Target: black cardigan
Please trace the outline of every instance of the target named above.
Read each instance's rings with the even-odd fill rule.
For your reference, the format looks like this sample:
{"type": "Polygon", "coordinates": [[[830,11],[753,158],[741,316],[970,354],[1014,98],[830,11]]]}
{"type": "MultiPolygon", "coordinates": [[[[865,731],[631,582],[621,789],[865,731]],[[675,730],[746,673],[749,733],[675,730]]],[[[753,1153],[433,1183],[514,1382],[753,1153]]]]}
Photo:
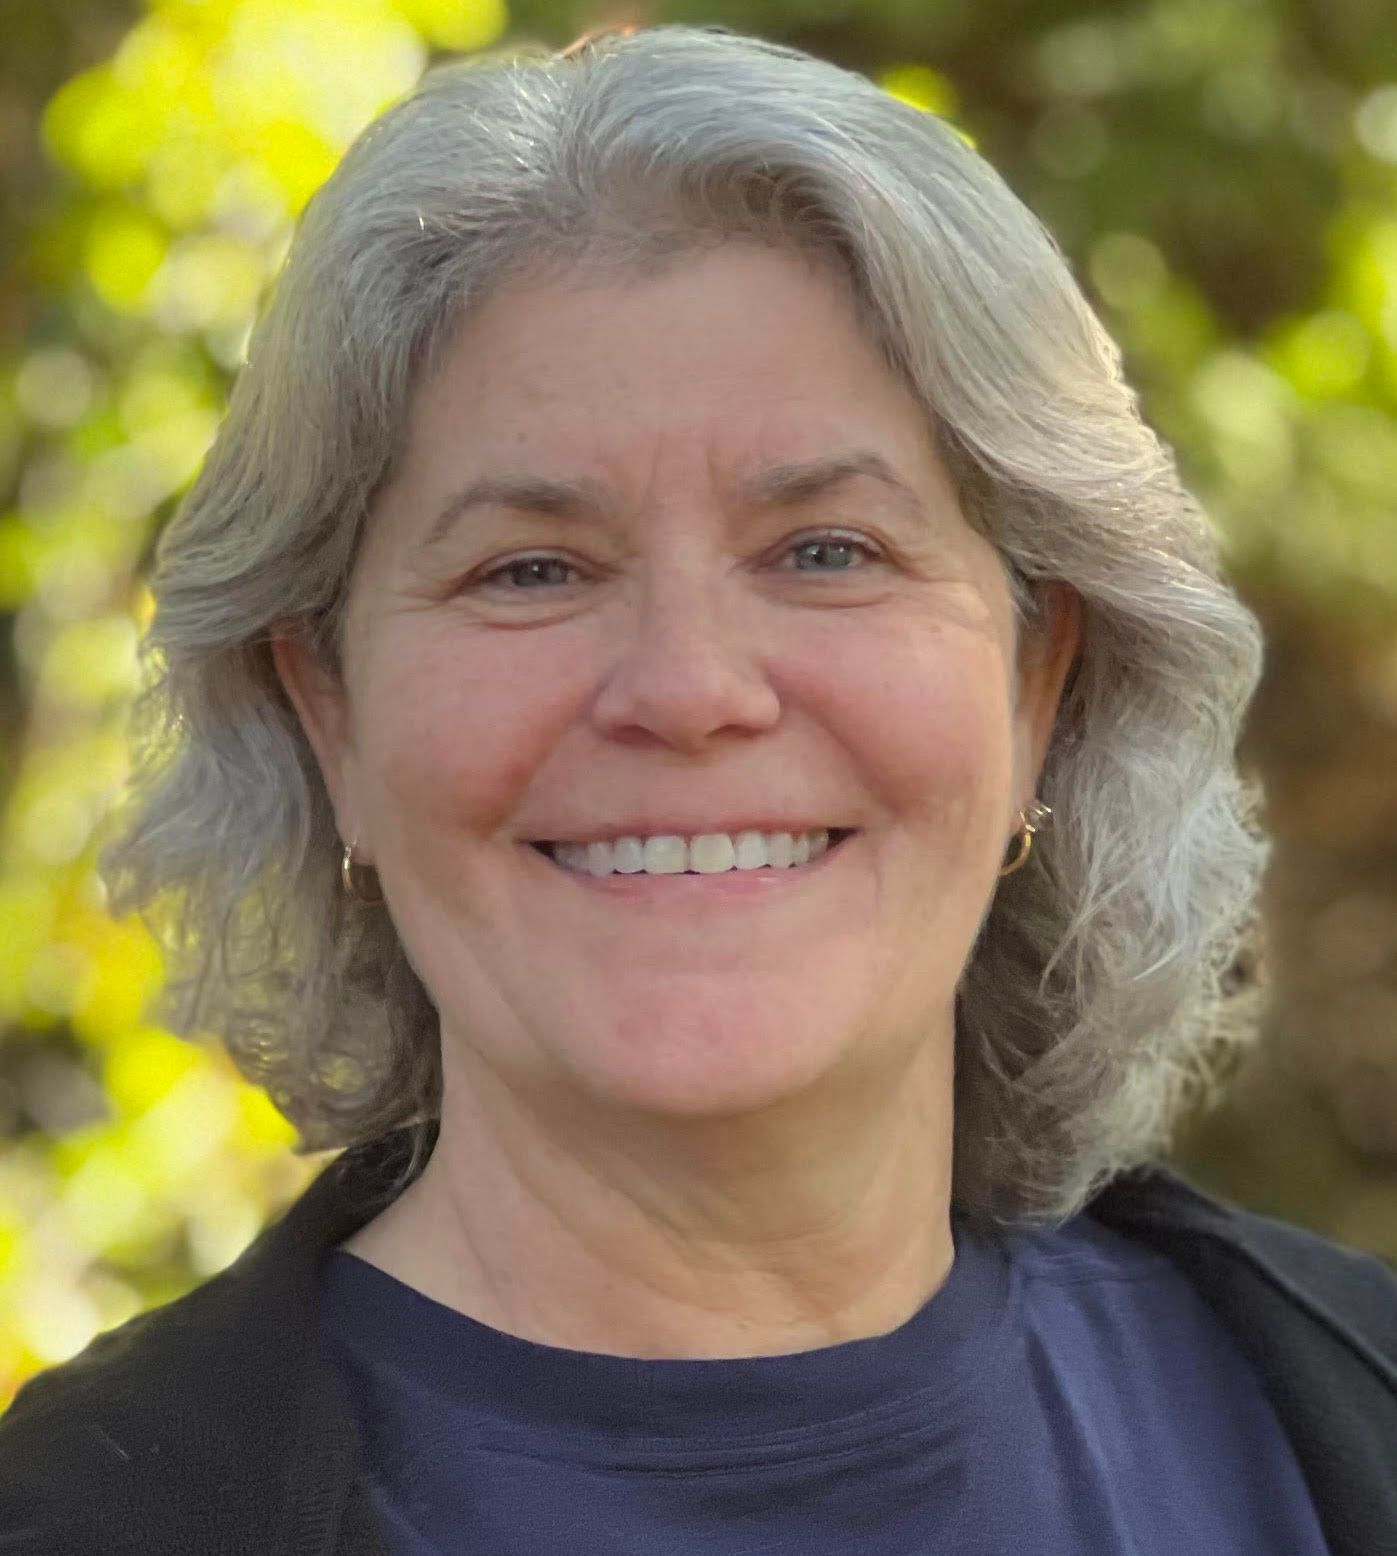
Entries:
{"type": "MultiPolygon", "coordinates": [[[[231,1266],[184,1296],[99,1335],[79,1356],[28,1381],[0,1422],[0,1556],[387,1556],[365,1490],[354,1426],[336,1375],[316,1345],[318,1259],[383,1208],[385,1184],[405,1160],[406,1132],[394,1131],[339,1155],[231,1266]]],[[[1333,1556],[1397,1556],[1397,1279],[1381,1261],[1208,1195],[1162,1164],[1122,1173],[1090,1203],[1089,1215],[1168,1254],[1215,1310],[1259,1371],[1301,1465],[1333,1556]]]]}

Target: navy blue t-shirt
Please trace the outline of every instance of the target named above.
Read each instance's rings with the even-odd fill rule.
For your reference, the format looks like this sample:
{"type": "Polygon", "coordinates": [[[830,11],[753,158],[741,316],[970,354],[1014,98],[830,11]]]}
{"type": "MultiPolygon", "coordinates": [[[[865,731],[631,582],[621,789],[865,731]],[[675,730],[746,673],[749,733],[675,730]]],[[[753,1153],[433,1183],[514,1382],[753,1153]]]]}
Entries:
{"type": "Polygon", "coordinates": [[[325,1265],[320,1311],[326,1351],[348,1386],[374,1502],[395,1556],[933,1556],[1181,1556],[1328,1556],[1293,1452],[1251,1368],[1219,1321],[1165,1256],[1080,1214],[1058,1229],[983,1239],[953,1215],[956,1257],[945,1283],[911,1319],[886,1335],[782,1355],[732,1359],[639,1359],[569,1350],[511,1336],[436,1302],[342,1248],[325,1265]]]}

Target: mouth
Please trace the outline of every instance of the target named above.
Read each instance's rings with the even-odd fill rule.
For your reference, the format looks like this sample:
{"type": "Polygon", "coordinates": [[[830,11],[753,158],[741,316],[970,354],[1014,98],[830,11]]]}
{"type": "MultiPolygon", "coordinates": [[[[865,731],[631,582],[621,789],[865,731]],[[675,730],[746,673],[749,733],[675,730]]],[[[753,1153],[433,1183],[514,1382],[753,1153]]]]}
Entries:
{"type": "MultiPolygon", "coordinates": [[[[858,832],[853,826],[831,826],[828,830],[828,843],[807,859],[795,860],[785,865],[762,864],[740,869],[735,863],[721,870],[695,870],[691,865],[683,870],[647,870],[643,868],[615,868],[593,877],[603,881],[630,876],[649,879],[667,875],[704,876],[719,879],[728,876],[768,876],[799,873],[818,864],[858,832]]],[[[576,863],[567,865],[558,855],[558,847],[576,851],[577,843],[562,843],[549,839],[529,839],[529,847],[557,868],[575,876],[590,876],[590,871],[576,863]]],[[[578,859],[575,852],[571,859],[578,859]]]]}

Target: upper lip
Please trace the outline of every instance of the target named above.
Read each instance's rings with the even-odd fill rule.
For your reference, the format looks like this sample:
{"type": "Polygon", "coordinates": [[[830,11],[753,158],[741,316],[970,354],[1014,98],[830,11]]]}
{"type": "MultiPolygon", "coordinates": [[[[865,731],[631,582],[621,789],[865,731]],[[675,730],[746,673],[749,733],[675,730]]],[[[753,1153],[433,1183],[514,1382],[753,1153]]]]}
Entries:
{"type": "Polygon", "coordinates": [[[642,837],[676,835],[687,838],[714,833],[725,833],[735,837],[743,831],[755,831],[769,834],[787,832],[795,835],[816,830],[847,831],[852,829],[831,823],[826,817],[814,820],[763,817],[734,820],[705,820],[697,822],[666,817],[649,816],[589,827],[569,828],[554,834],[530,839],[536,842],[572,842],[613,841],[626,836],[642,837]]]}

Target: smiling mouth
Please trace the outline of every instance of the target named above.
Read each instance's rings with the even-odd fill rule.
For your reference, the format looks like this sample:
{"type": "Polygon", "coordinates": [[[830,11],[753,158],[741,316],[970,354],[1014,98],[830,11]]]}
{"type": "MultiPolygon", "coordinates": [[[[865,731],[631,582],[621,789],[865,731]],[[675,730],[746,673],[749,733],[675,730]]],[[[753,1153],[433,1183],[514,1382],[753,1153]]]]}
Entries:
{"type": "MultiPolygon", "coordinates": [[[[610,876],[658,876],[683,874],[683,876],[724,876],[728,874],[758,874],[783,873],[802,870],[808,866],[804,864],[777,865],[763,864],[752,870],[739,870],[735,864],[725,870],[652,870],[612,870],[596,879],[606,879],[610,876]]],[[[564,864],[555,854],[558,844],[544,840],[530,840],[529,847],[568,874],[587,874],[591,872],[564,864]]],[[[837,848],[858,830],[852,826],[830,826],[829,831],[829,843],[808,863],[814,865],[837,848]]]]}

